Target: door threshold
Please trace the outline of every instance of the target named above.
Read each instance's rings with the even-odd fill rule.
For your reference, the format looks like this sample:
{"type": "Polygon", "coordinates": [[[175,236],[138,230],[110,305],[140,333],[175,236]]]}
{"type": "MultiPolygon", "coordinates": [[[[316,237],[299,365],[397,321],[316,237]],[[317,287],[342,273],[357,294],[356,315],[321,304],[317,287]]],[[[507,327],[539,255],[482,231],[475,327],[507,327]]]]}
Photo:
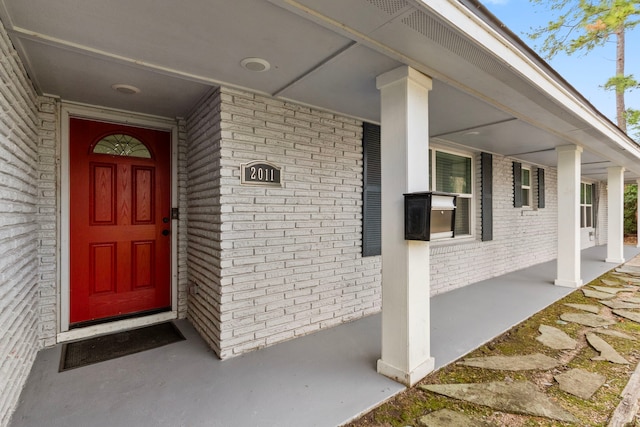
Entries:
{"type": "Polygon", "coordinates": [[[73,323],[69,324],[69,330],[86,328],[87,327],[103,324],[112,323],[122,320],[144,317],[147,317],[156,314],[167,312],[171,310],[170,306],[165,308],[146,310],[144,311],[109,317],[90,320],[73,323]]]}
{"type": "Polygon", "coordinates": [[[57,342],[60,343],[97,336],[150,325],[167,321],[177,319],[177,311],[168,311],[161,313],[145,316],[121,320],[84,327],[58,333],[57,336],[57,342]]]}

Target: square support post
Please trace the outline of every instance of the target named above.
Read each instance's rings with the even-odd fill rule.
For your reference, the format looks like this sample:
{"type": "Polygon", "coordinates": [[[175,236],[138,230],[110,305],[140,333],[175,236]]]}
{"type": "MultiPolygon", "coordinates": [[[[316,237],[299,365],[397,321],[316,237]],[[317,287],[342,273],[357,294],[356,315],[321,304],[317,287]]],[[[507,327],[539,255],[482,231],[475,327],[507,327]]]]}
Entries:
{"type": "Polygon", "coordinates": [[[429,242],[404,240],[404,193],[428,190],[429,163],[428,94],[432,86],[432,79],[409,67],[402,66],[377,77],[377,86],[381,93],[382,237],[382,354],[377,364],[378,372],[408,386],[413,385],[434,369],[434,361],[430,352],[430,251],[429,242]]]}
{"type": "Polygon", "coordinates": [[[558,231],[557,235],[558,241],[557,278],[554,283],[559,286],[572,287],[576,288],[582,285],[581,273],[580,234],[580,192],[581,158],[582,148],[574,145],[562,146],[556,148],[558,159],[558,231]]]}
{"type": "Polygon", "coordinates": [[[624,168],[616,166],[607,168],[608,177],[607,184],[608,207],[607,254],[606,262],[620,264],[625,262],[623,249],[624,243],[624,228],[623,224],[624,220],[624,168]]]}

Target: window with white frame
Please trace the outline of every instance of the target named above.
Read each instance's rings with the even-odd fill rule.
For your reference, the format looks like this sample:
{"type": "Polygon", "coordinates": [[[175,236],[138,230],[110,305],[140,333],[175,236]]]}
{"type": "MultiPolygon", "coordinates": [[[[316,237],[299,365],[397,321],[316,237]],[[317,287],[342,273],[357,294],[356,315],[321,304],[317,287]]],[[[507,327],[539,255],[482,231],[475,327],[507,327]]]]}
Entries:
{"type": "Polygon", "coordinates": [[[588,228],[593,227],[593,185],[586,183],[581,183],[580,202],[580,209],[581,213],[580,226],[582,228],[588,228]]]}
{"type": "Polygon", "coordinates": [[[522,167],[521,172],[521,178],[522,200],[522,206],[532,207],[532,200],[531,177],[531,168],[522,167]]]}
{"type": "Polygon", "coordinates": [[[472,225],[473,173],[472,175],[472,156],[464,154],[435,149],[429,149],[430,153],[429,157],[430,169],[429,183],[431,191],[439,191],[457,194],[454,233],[456,237],[471,235],[472,225]]]}

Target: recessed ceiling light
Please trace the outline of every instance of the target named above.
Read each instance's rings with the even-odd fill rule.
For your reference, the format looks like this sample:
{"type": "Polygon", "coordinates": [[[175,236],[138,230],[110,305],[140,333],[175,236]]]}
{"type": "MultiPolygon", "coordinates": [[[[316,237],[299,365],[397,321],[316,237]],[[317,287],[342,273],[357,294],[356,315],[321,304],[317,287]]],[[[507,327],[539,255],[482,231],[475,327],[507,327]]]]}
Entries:
{"type": "Polygon", "coordinates": [[[141,90],[135,86],[123,84],[115,84],[110,87],[118,92],[123,94],[130,95],[136,94],[141,92],[141,90]]]}
{"type": "Polygon", "coordinates": [[[269,62],[261,58],[254,57],[250,57],[242,60],[240,63],[242,67],[250,71],[257,72],[264,72],[269,70],[271,66],[269,62]]]}
{"type": "Polygon", "coordinates": [[[480,134],[480,132],[476,131],[470,131],[465,133],[464,132],[463,136],[475,136],[480,134]]]}

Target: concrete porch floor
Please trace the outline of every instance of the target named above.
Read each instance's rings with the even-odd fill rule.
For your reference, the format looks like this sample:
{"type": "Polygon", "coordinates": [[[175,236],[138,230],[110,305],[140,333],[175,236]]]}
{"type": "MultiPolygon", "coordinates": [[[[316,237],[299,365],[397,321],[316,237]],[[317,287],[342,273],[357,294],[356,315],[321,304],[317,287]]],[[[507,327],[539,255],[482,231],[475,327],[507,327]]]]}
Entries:
{"type": "MultiPolygon", "coordinates": [[[[43,350],[38,355],[12,421],[11,427],[42,426],[305,426],[335,426],[344,423],[404,389],[404,387],[376,373],[375,366],[380,353],[380,314],[359,320],[225,361],[218,360],[186,320],[175,322],[188,340],[133,355],[64,372],[58,373],[61,346],[43,350]]],[[[431,302],[432,318],[432,351],[437,367],[446,365],[571,292],[571,289],[554,286],[556,262],[551,261],[433,297],[431,302]]],[[[586,283],[613,268],[615,264],[605,263],[606,246],[582,250],[582,279],[586,283]]],[[[629,260],[640,253],[640,248],[625,246],[625,259],[629,260]]]]}

